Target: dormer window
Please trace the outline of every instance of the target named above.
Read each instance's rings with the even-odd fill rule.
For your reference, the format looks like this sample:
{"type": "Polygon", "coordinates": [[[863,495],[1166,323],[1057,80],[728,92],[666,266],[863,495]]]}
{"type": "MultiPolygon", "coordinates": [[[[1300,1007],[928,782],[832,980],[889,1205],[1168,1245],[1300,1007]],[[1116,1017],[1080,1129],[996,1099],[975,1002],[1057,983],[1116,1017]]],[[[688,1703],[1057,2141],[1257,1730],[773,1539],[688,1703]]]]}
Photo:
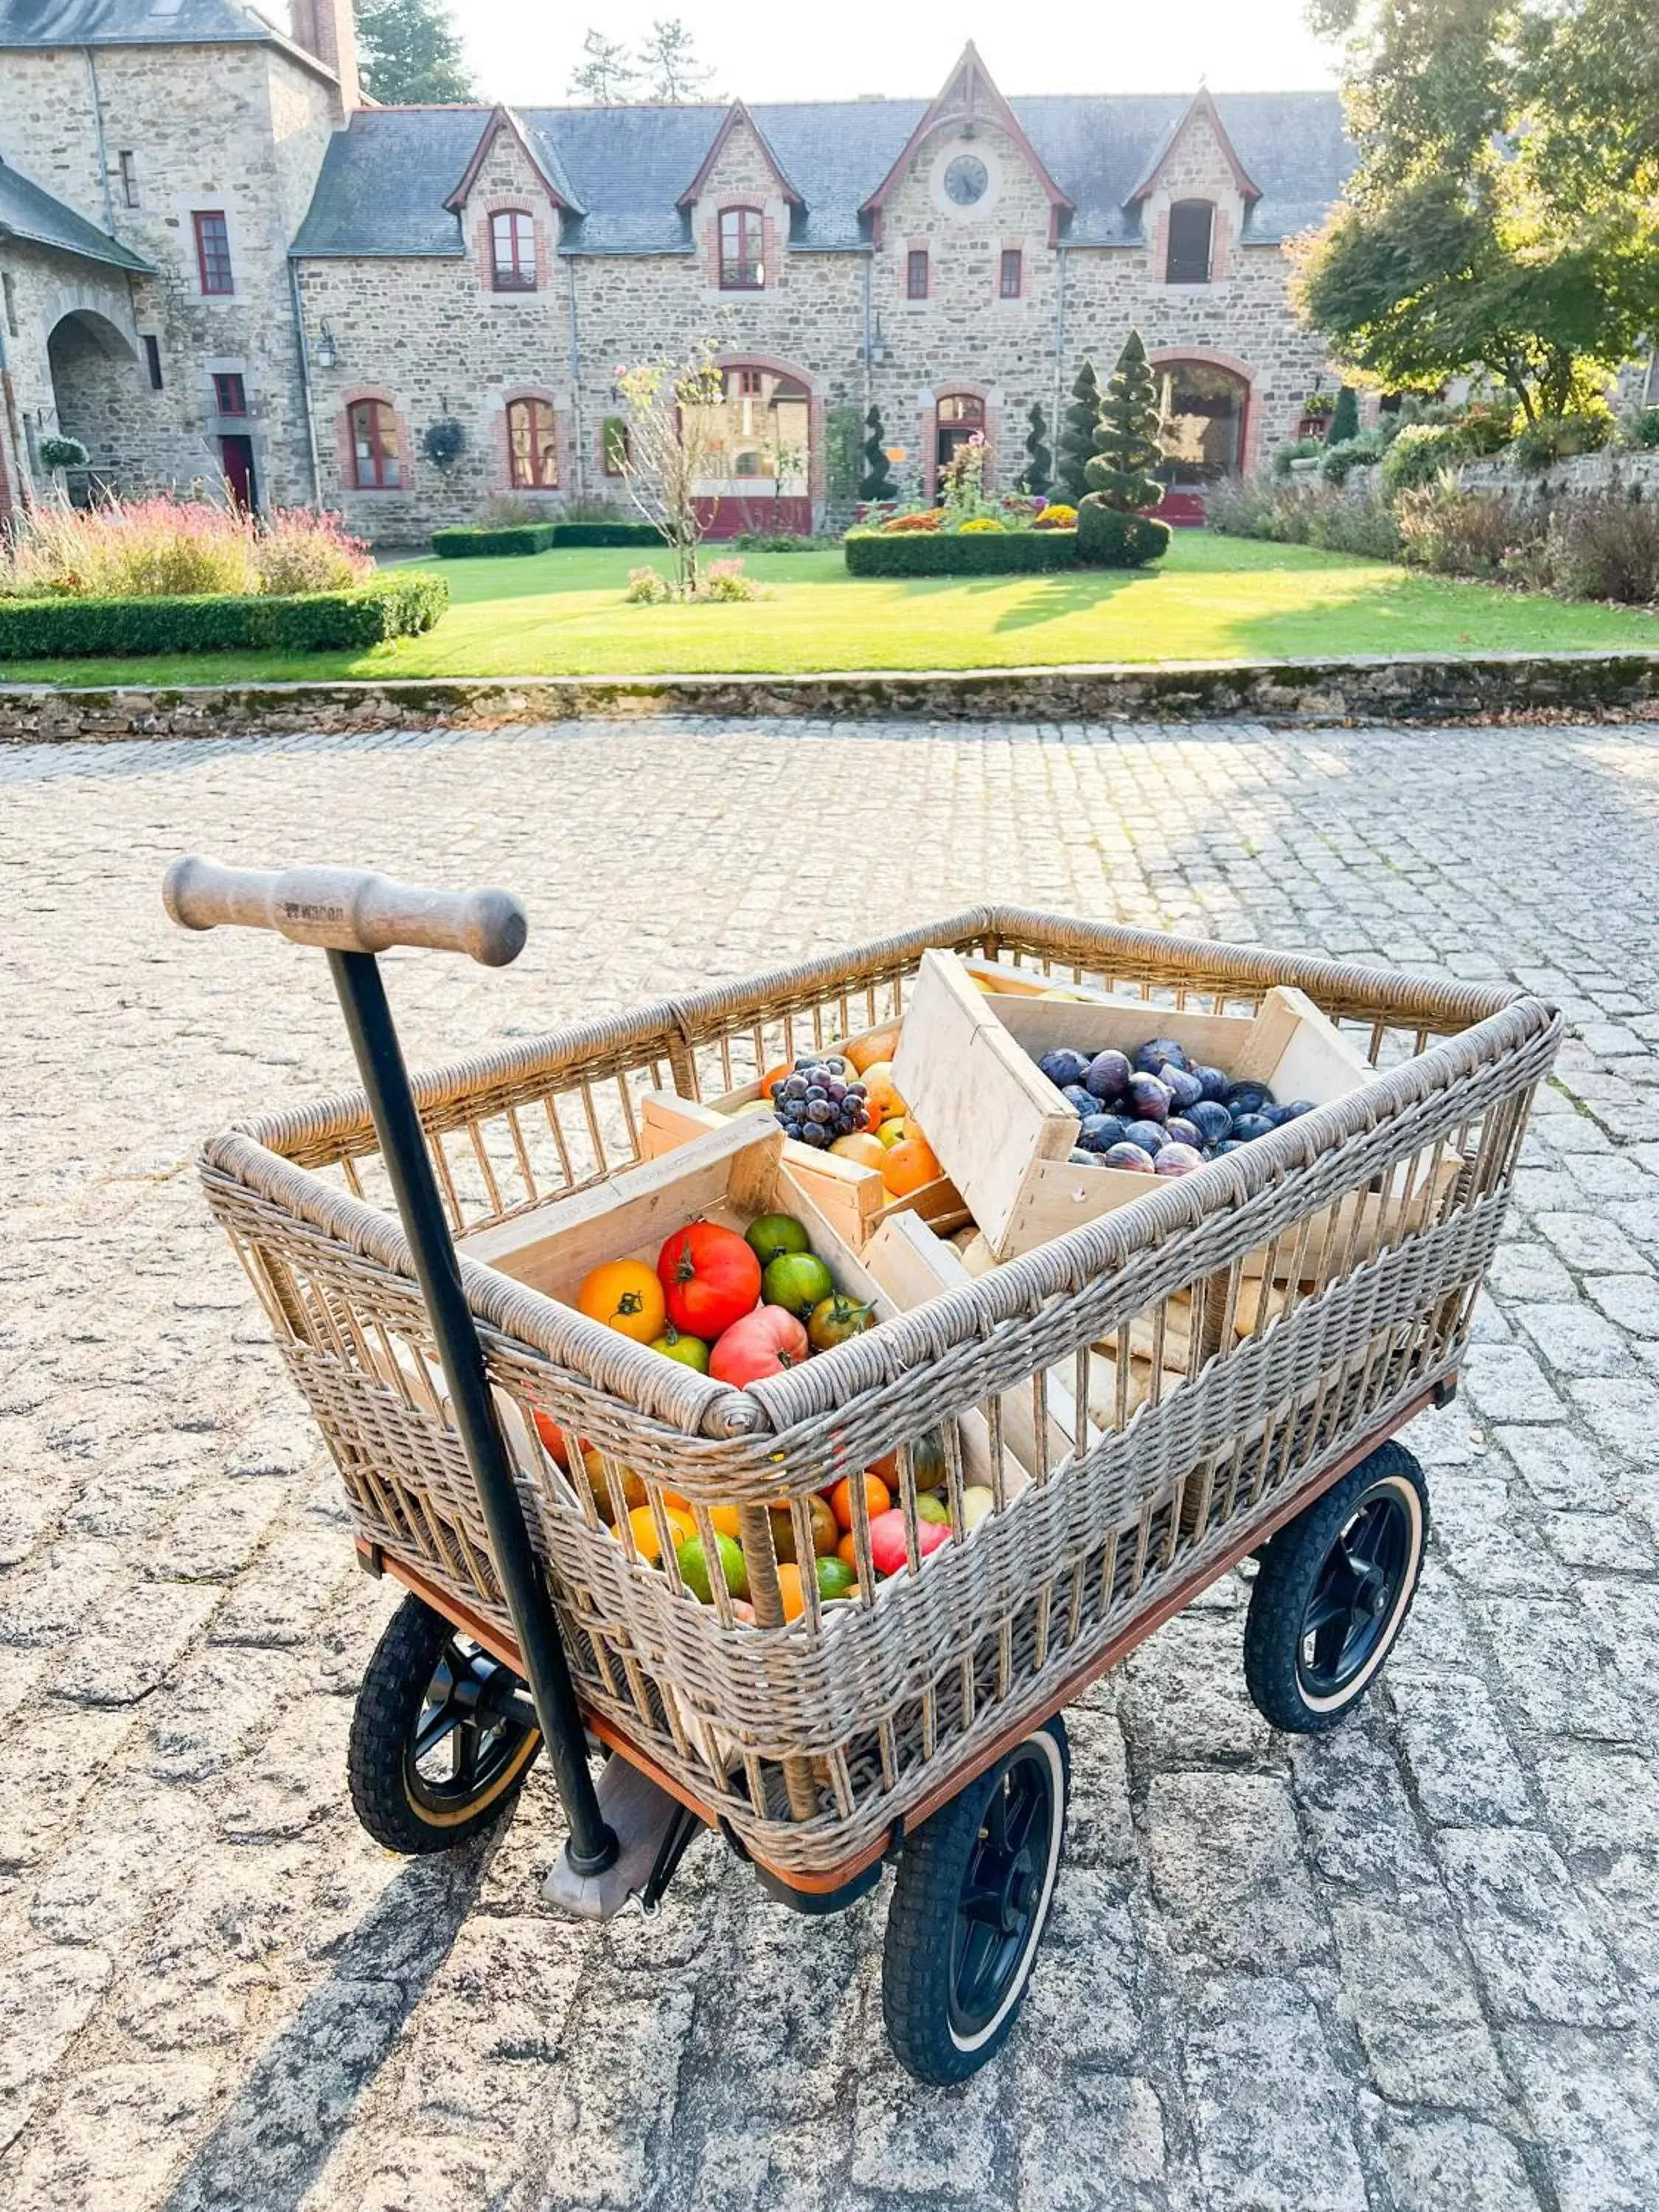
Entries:
{"type": "Polygon", "coordinates": [[[721,210],[719,219],[720,289],[763,289],[764,279],[763,216],[759,210],[747,207],[735,207],[721,210]]]}
{"type": "Polygon", "coordinates": [[[1198,284],[1210,282],[1214,208],[1208,201],[1186,201],[1172,204],[1169,216],[1165,282],[1171,284],[1198,284]]]}
{"type": "Polygon", "coordinates": [[[497,291],[532,291],[537,288],[536,250],[533,217],[527,212],[515,210],[496,212],[490,218],[494,289],[497,291]]]}

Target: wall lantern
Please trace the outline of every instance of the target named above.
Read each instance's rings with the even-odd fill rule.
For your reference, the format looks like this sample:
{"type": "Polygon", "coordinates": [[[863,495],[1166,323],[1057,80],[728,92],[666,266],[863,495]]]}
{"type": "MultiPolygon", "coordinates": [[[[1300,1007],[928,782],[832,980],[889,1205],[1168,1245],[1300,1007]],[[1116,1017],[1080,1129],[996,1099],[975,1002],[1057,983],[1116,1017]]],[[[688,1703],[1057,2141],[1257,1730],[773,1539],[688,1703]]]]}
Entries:
{"type": "Polygon", "coordinates": [[[325,371],[332,370],[337,365],[338,355],[337,344],[329,325],[325,321],[321,325],[314,349],[314,358],[318,367],[325,371]]]}

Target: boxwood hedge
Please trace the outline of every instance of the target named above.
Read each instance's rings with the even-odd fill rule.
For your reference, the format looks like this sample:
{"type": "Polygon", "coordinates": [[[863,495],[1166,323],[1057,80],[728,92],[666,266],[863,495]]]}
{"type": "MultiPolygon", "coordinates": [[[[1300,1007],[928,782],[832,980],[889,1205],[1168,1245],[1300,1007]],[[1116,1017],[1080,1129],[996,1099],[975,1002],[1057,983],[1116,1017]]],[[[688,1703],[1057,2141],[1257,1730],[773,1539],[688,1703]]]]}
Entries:
{"type": "Polygon", "coordinates": [[[448,586],[441,577],[412,570],[388,574],[360,589],[283,597],[218,595],[114,599],[0,599],[0,662],[35,659],[246,650],[303,652],[352,649],[431,629],[448,606],[448,586]]]}
{"type": "Polygon", "coordinates": [[[964,575],[1047,571],[1071,567],[1077,560],[1077,531],[1057,530],[945,533],[910,532],[895,534],[854,530],[843,540],[848,572],[854,576],[905,577],[931,575],[964,575]]]}
{"type": "Polygon", "coordinates": [[[663,545],[662,535],[653,526],[641,522],[545,522],[495,528],[454,527],[433,532],[433,551],[441,558],[480,557],[538,554],[552,547],[663,545]]]}

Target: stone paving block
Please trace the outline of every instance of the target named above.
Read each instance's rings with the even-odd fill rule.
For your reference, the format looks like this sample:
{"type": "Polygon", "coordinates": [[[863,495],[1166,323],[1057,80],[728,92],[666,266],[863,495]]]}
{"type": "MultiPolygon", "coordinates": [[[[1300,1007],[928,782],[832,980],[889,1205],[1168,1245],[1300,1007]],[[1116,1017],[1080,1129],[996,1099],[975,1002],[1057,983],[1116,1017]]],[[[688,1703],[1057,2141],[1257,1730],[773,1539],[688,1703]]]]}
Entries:
{"type": "Polygon", "coordinates": [[[1118,1715],[1133,1756],[1166,1764],[1186,1764],[1208,1759],[1261,1759],[1272,1749],[1273,1730],[1250,1701],[1243,1680],[1243,1615],[1210,1612],[1179,1614],[1133,1653],[1121,1670],[1118,1715]]]}
{"type": "Polygon", "coordinates": [[[1502,2037],[1504,2057],[1521,2084],[1561,2212],[1648,2212],[1659,2197],[1659,2086],[1650,2056],[1629,2036],[1517,2026],[1502,2037]]]}
{"type": "Polygon", "coordinates": [[[1524,1492],[1495,1474],[1439,1484],[1431,1490],[1431,1521],[1437,1554],[1453,1577],[1468,1590],[1480,1593],[1523,1593],[1565,1597],[1571,1585],[1553,1555],[1539,1542],[1532,1522],[1516,1510],[1524,1502],[1524,1492]]]}
{"type": "Polygon", "coordinates": [[[19,2148],[8,2181],[21,2212],[131,2212],[135,2206],[182,2201],[169,2192],[169,2185],[189,2158],[191,2143],[209,2119],[222,2069],[210,2063],[183,2064],[171,2059],[97,2067],[74,2075],[71,2092],[52,2113],[34,2122],[19,2148]]]}
{"type": "Polygon", "coordinates": [[[55,1941],[110,1944],[140,1921],[158,1902],[176,1895],[190,1879],[192,1860],[210,1826],[205,1808],[187,1791],[118,1775],[108,1780],[91,1801],[74,1851],[58,1856],[34,1892],[31,1923],[40,1934],[55,1941]]]}
{"type": "Polygon", "coordinates": [[[1354,2021],[1375,2091],[1389,2102],[1404,2106],[1455,2107],[1489,2119],[1504,2120],[1510,2113],[1509,2093],[1492,2035],[1484,2021],[1465,2024],[1401,2020],[1387,2014],[1370,2018],[1362,2014],[1354,2021]]]}
{"type": "Polygon", "coordinates": [[[1549,1368],[1568,1376],[1620,1375],[1631,1371],[1632,1358],[1620,1331],[1577,1300],[1540,1304],[1517,1304],[1512,1310],[1521,1329],[1530,1338],[1549,1368]]]}
{"type": "Polygon", "coordinates": [[[1366,2212],[1369,2198],[1352,2130],[1352,2091],[1335,2068],[1321,2033],[1316,2006],[1294,1978],[1260,1973],[1223,1976],[1194,1989],[1180,2025],[1183,2074],[1193,2112],[1206,2212],[1366,2212]]]}
{"type": "Polygon", "coordinates": [[[113,1968],[108,1954],[77,1944],[43,1946],[7,1960],[0,1978],[0,2154],[22,2131],[58,2061],[89,2017],[107,1985],[113,1968]]]}
{"type": "Polygon", "coordinates": [[[133,1724],[131,1714],[122,1711],[79,1711],[64,1705],[33,1704],[0,1735],[0,1870],[14,1870],[33,1863],[48,1839],[74,1820],[79,1802],[133,1724]]]}
{"type": "Polygon", "coordinates": [[[1214,1962],[1255,1962],[1266,1968],[1302,1963],[1323,1954],[1329,1941],[1304,1869],[1293,1804],[1286,1783],[1276,1778],[1212,1771],[1155,1777],[1147,1808],[1148,1848],[1154,1891],[1170,1944],[1176,1951],[1214,1962]]]}
{"type": "Polygon", "coordinates": [[[1588,1275],[1620,1273],[1651,1273],[1650,1265],[1626,1234],[1603,1214],[1585,1211],[1563,1210],[1539,1212],[1534,1218],[1534,1227],[1549,1242],[1571,1269],[1588,1275]]]}
{"type": "Polygon", "coordinates": [[[1507,1298],[1520,1300],[1560,1300],[1572,1296],[1573,1281],[1559,1256],[1540,1243],[1507,1242],[1500,1245],[1487,1277],[1492,1290],[1507,1298]]]}
{"type": "Polygon", "coordinates": [[[1507,1699],[1524,1723],[1542,1734],[1617,1743],[1640,1743],[1644,1735],[1643,1714],[1599,1643],[1593,1626],[1579,1607],[1520,1598],[1474,1601],[1472,1609],[1483,1627],[1492,1652],[1500,1702],[1507,1699]]]}
{"type": "Polygon", "coordinates": [[[1613,1504],[1613,1480],[1620,1464],[1613,1455],[1580,1435],[1557,1427],[1530,1428],[1499,1427],[1494,1437],[1508,1458],[1516,1465],[1533,1497],[1542,1505],[1596,1512],[1613,1504]]]}
{"type": "Polygon", "coordinates": [[[1062,1867],[1049,1925],[1022,2015],[1020,2031],[1023,2049],[1047,2048],[1055,2059],[1087,2066],[1126,2066],[1133,2063],[1140,2045],[1146,2000],[1142,1983],[1145,1946],[1133,1916],[1127,1885],[1121,1877],[1085,1869],[1062,1867]]]}
{"type": "Polygon", "coordinates": [[[1659,1463],[1659,1385],[1642,1379],[1611,1378],[1576,1381],[1568,1385],[1574,1402],[1596,1436],[1628,1460],[1650,1467],[1659,1463]]]}
{"type": "Polygon", "coordinates": [[[1133,2075],[1054,2073],[1048,2068],[1022,2067],[1018,2077],[1021,2108],[1028,2116],[1019,2132],[1016,2154],[1019,2212],[1163,2212],[1172,2203],[1165,2185],[1169,2155],[1160,2099],[1150,2081],[1133,2075]]]}
{"type": "Polygon", "coordinates": [[[1480,2207],[1480,2212],[1537,2212],[1541,2201],[1531,2185],[1518,2145],[1510,2136],[1460,2115],[1384,2113],[1377,2124],[1377,2141],[1398,2212],[1445,2212],[1449,2206],[1480,2207]]]}
{"type": "Polygon", "coordinates": [[[1441,1831],[1437,1845],[1474,1960],[1498,2018],[1589,2026],[1627,2025],[1632,2018],[1618,1973],[1563,1863],[1546,1837],[1518,1829],[1441,1831]]]}
{"type": "Polygon", "coordinates": [[[1544,1746],[1537,1764],[1538,1782],[1552,1826],[1567,1853],[1607,1853],[1651,1847],[1659,1840],[1659,1779],[1650,1760],[1637,1752],[1568,1742],[1544,1746]]]}
{"type": "Polygon", "coordinates": [[[1472,1347],[1462,1384],[1474,1407],[1492,1422],[1558,1422],[1567,1419],[1566,1409],[1534,1356],[1522,1346],[1488,1345],[1472,1347]]]}
{"type": "Polygon", "coordinates": [[[1633,1275],[1607,1275],[1588,1278],[1585,1285],[1586,1293],[1616,1327],[1638,1337],[1659,1338],[1659,1295],[1644,1278],[1633,1275]]]}
{"type": "Polygon", "coordinates": [[[1625,1513],[1547,1513],[1540,1523],[1545,1538],[1556,1557],[1569,1567],[1609,1572],[1650,1572],[1659,1566],[1659,1554],[1651,1534],[1625,1513]]]}
{"type": "Polygon", "coordinates": [[[994,2172],[998,2069],[987,2068],[960,2087],[918,2095],[915,2083],[881,2051],[858,2080],[853,2121],[852,2181],[873,2193],[945,2203],[982,2203],[994,2172]]]}
{"type": "Polygon", "coordinates": [[[220,1773],[280,1723],[284,1709],[307,1686],[309,1670],[294,1653],[240,1646],[228,1650],[210,1649],[187,1659],[155,1705],[150,1725],[142,1737],[139,1755],[147,1771],[163,1781],[199,1783],[220,1773]]]}
{"type": "Polygon", "coordinates": [[[224,1580],[238,1573],[252,1557],[285,1503],[285,1486],[275,1479],[243,1480],[206,1486],[198,1490],[174,1512],[156,1539],[151,1571],[183,1581],[224,1580]]]}
{"type": "Polygon", "coordinates": [[[1520,1760],[1487,1692],[1478,1678],[1438,1674],[1395,1681],[1389,1687],[1389,1702],[1423,1814],[1436,1826],[1482,1826],[1529,1822],[1534,1811],[1520,1760]]]}
{"type": "Polygon", "coordinates": [[[54,1686],[57,1696],[83,1705],[132,1705],[167,1679],[221,1601],[222,1593],[216,1588],[184,1583],[135,1583],[106,1598],[97,1609],[96,1625],[70,1650],[54,1686]]]}
{"type": "Polygon", "coordinates": [[[1296,1738],[1291,1742],[1292,1785],[1300,1820],[1309,1841],[1310,1862],[1325,1884],[1387,1898],[1419,1892],[1438,1880],[1391,1749],[1383,1739],[1375,1715],[1362,1715],[1328,1735],[1296,1738]]]}
{"type": "Polygon", "coordinates": [[[674,1986],[643,1993],[614,1985],[592,1987],[566,2027],[562,2061],[548,2087],[524,2171],[535,2178],[523,2201],[549,2211],[629,2212],[643,2201],[659,2148],[672,2125],[679,2092],[680,2059],[691,2028],[693,1996],[690,1988],[674,1986]],[[598,2065],[580,2063],[583,2053],[603,2051],[598,2065]]]}
{"type": "Polygon", "coordinates": [[[515,2116],[533,2109],[542,2094],[581,1973],[581,1954],[563,1927],[544,1920],[481,1918],[465,1924],[410,2014],[396,2054],[402,2072],[397,2106],[406,2124],[421,2134],[465,2133],[470,2128],[503,2123],[511,2134],[515,2116]]]}
{"type": "Polygon", "coordinates": [[[1066,1844],[1067,1863],[1073,1866],[1121,1866],[1133,1858],[1136,1851],[1122,1727],[1115,1712],[1106,1708],[1098,1686],[1065,1713],[1071,1752],[1071,1793],[1066,1844]]]}

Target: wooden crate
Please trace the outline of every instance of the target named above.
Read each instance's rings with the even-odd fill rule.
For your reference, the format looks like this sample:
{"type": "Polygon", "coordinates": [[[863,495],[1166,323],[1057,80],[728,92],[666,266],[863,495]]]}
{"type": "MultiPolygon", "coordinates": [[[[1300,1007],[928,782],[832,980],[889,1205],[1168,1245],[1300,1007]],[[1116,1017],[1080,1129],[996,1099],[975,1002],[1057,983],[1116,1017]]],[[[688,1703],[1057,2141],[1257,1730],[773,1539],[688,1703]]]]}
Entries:
{"type": "Polygon", "coordinates": [[[1370,1077],[1370,1066],[1304,993],[1282,987],[1270,990],[1255,1015],[1244,1017],[1178,1012],[1130,1000],[1058,999],[981,988],[968,965],[951,954],[930,951],[923,957],[895,1061],[895,1079],[997,1260],[1006,1260],[1146,1194],[1144,1176],[1070,1163],[1079,1119],[1036,1060],[1059,1046],[1134,1052],[1152,1036],[1175,1038],[1200,1062],[1221,1066],[1232,1079],[1264,1081],[1279,1098],[1306,1097],[1321,1104],[1358,1088],[1370,1077]]]}

